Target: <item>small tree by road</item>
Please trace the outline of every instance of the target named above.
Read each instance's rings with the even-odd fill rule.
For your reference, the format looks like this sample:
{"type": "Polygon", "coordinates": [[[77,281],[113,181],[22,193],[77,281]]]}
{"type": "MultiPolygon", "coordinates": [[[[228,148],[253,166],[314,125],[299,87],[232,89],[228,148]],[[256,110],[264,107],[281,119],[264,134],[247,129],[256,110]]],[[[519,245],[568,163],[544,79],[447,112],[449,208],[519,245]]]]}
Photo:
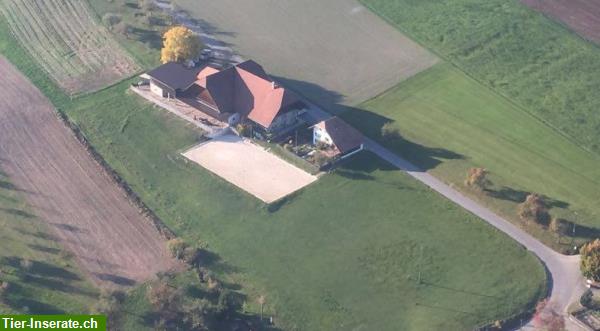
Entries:
{"type": "Polygon", "coordinates": [[[464,184],[475,189],[479,191],[483,191],[492,183],[488,178],[489,172],[484,168],[471,168],[468,170],[467,177],[464,184]]]}
{"type": "Polygon", "coordinates": [[[184,62],[190,60],[194,60],[198,55],[203,46],[198,36],[191,30],[182,26],[178,26],[170,29],[163,35],[163,47],[161,51],[161,63],[174,62],[184,62]]]}
{"type": "Polygon", "coordinates": [[[583,275],[586,279],[591,279],[597,282],[600,281],[600,238],[586,244],[582,247],[580,251],[581,257],[580,268],[583,275]]]}
{"type": "Polygon", "coordinates": [[[548,212],[548,208],[543,198],[539,194],[532,193],[527,196],[525,201],[518,206],[518,212],[519,216],[522,220],[527,222],[532,221],[536,223],[541,224],[547,222],[550,216],[548,212]]]}

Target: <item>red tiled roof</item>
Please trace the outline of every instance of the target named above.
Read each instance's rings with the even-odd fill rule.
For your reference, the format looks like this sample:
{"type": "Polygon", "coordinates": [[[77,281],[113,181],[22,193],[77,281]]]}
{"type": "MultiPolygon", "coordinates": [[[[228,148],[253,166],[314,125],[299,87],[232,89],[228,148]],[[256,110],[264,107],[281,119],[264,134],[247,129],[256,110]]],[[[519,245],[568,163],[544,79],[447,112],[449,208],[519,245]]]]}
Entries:
{"type": "Polygon", "coordinates": [[[249,60],[235,66],[219,71],[213,68],[201,70],[197,76],[196,84],[206,89],[220,112],[237,112],[267,129],[279,113],[292,105],[301,101],[294,93],[276,85],[260,65],[253,61],[249,60]]]}

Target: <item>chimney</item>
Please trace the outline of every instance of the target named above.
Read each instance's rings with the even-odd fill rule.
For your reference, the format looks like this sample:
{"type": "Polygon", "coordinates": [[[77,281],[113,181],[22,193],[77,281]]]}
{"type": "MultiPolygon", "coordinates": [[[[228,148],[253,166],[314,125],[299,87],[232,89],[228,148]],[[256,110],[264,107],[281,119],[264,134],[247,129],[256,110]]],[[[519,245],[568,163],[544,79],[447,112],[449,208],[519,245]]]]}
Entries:
{"type": "Polygon", "coordinates": [[[276,89],[278,86],[276,82],[274,81],[270,82],[272,83],[272,89],[276,89]]]}

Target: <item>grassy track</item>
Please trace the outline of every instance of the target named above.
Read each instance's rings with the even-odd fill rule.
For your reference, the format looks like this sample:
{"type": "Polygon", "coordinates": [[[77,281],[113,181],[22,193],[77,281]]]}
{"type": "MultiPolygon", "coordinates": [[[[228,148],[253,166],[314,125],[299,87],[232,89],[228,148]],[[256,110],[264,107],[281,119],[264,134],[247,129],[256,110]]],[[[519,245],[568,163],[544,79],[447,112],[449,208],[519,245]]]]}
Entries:
{"type": "Polygon", "coordinates": [[[30,208],[23,200],[18,189],[12,185],[7,177],[0,170],[0,226],[2,230],[0,234],[0,280],[8,282],[10,287],[4,300],[0,300],[0,311],[5,314],[10,313],[22,313],[26,312],[46,314],[53,313],[86,313],[97,297],[97,292],[77,269],[69,255],[63,251],[45,225],[30,212],[30,208]],[[25,259],[31,261],[32,265],[28,268],[21,263],[25,259]]]}
{"type": "MultiPolygon", "coordinates": [[[[380,96],[361,105],[364,110],[354,109],[344,115],[346,119],[373,137],[380,138],[380,129],[384,122],[393,121],[404,137],[413,143],[387,143],[390,147],[432,173],[464,190],[463,183],[468,168],[476,166],[485,167],[493,173],[494,191],[484,197],[484,202],[503,215],[520,223],[516,215],[517,204],[524,199],[525,192],[537,192],[548,196],[553,202],[553,214],[590,227],[599,227],[600,208],[597,202],[600,198],[600,157],[584,150],[481,85],[450,65],[443,63],[403,83],[380,96]]],[[[555,238],[536,227],[527,228],[550,246],[564,249],[571,245],[571,241],[563,241],[563,245],[558,245],[555,238]]],[[[588,240],[596,234],[581,227],[576,231],[580,240],[588,240]]]]}
{"type": "Polygon", "coordinates": [[[583,146],[600,153],[600,96],[597,92],[600,88],[600,49],[565,28],[514,0],[460,0],[448,1],[426,0],[421,1],[401,0],[361,0],[365,4],[426,46],[435,51],[484,84],[516,101],[553,126],[573,137],[583,146]]]}

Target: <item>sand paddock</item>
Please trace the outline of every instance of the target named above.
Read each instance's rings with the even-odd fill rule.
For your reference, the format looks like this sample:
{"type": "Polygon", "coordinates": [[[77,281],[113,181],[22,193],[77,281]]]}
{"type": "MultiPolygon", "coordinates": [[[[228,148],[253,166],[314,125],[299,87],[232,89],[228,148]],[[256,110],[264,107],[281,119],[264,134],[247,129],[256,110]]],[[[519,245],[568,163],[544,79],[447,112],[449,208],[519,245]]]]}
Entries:
{"type": "Polygon", "coordinates": [[[315,181],[317,178],[290,164],[265,150],[259,146],[233,135],[224,135],[199,145],[183,153],[185,157],[193,161],[252,195],[267,203],[275,201],[315,181]]]}

